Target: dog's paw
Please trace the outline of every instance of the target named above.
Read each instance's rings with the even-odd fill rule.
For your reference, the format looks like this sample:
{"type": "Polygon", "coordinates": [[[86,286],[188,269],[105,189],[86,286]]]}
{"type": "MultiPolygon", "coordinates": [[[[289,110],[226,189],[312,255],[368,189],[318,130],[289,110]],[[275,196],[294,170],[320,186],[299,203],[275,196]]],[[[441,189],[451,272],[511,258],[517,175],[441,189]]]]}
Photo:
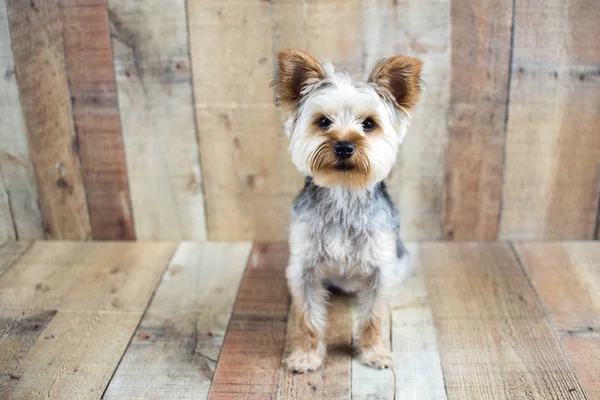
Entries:
{"type": "Polygon", "coordinates": [[[318,369],[322,365],[324,358],[324,354],[320,354],[317,350],[311,351],[295,350],[285,359],[285,364],[290,371],[298,373],[304,373],[314,371],[318,369]]]}
{"type": "Polygon", "coordinates": [[[361,348],[360,359],[361,363],[379,369],[385,369],[390,368],[393,364],[393,359],[391,353],[388,349],[383,346],[378,346],[370,348],[361,348]]]}

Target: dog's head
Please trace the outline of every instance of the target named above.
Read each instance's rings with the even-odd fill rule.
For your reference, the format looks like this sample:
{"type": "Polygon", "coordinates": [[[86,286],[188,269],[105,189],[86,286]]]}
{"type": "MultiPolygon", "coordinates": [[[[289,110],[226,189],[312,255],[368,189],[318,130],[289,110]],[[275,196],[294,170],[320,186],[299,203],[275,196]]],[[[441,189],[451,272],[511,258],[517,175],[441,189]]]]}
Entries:
{"type": "Polygon", "coordinates": [[[323,186],[342,186],[357,190],[363,190],[384,179],[395,162],[398,148],[406,133],[409,120],[409,113],[416,103],[420,94],[420,77],[422,62],[413,58],[400,55],[384,59],[376,65],[366,82],[356,82],[346,73],[336,72],[328,61],[317,59],[304,51],[286,50],[278,53],[278,71],[274,84],[279,100],[288,110],[285,128],[290,141],[291,158],[299,171],[313,177],[316,184],[323,186]]]}

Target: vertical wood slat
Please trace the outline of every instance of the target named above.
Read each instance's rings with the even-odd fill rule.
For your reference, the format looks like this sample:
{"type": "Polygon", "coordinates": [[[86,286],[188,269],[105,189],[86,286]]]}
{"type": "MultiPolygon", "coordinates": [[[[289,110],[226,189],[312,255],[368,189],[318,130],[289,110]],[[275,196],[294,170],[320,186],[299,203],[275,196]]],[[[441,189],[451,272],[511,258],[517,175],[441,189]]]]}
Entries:
{"type": "Polygon", "coordinates": [[[62,36],[63,30],[59,6],[57,0],[41,2],[35,0],[26,2],[14,0],[9,0],[7,4],[12,37],[16,73],[19,85],[21,103],[26,123],[30,154],[34,166],[43,219],[44,228],[49,238],[74,239],[88,239],[91,235],[91,231],[88,211],[77,152],[70,97],[67,79],[62,36]]]}
{"type": "Polygon", "coordinates": [[[289,253],[286,244],[256,244],[253,248],[245,275],[243,279],[213,379],[208,399],[255,399],[274,398],[277,392],[280,375],[280,368],[286,333],[287,317],[289,306],[288,292],[284,272],[289,253]]]}
{"type": "Polygon", "coordinates": [[[506,157],[500,237],[504,239],[593,239],[598,209],[598,198],[600,191],[600,136],[598,132],[600,128],[600,82],[597,78],[600,61],[600,44],[597,39],[600,3],[580,0],[560,1],[523,0],[515,3],[514,40],[506,150],[506,157]]]}
{"type": "Polygon", "coordinates": [[[81,157],[83,179],[85,187],[90,215],[92,235],[94,239],[135,239],[132,209],[127,178],[127,171],[123,141],[121,134],[111,47],[106,0],[61,0],[65,53],[77,139],[75,149],[81,157]]]}
{"type": "Polygon", "coordinates": [[[0,353],[0,398],[23,398],[38,397],[79,399],[100,398],[136,327],[174,249],[174,245],[167,243],[103,243],[36,243],[29,252],[0,279],[1,317],[7,327],[0,339],[9,351],[0,353]]]}
{"type": "Polygon", "coordinates": [[[184,242],[178,248],[169,266],[137,331],[104,395],[104,399],[136,399],[157,397],[163,399],[206,399],[223,342],[241,279],[244,273],[251,247],[250,243],[206,243],[184,242]]]}
{"type": "Polygon", "coordinates": [[[130,1],[108,0],[109,14],[123,136],[125,147],[136,234],[138,239],[189,240],[202,240],[206,238],[206,231],[201,176],[193,111],[191,76],[185,0],[134,0],[130,1]]]}
{"type": "Polygon", "coordinates": [[[466,240],[493,240],[497,238],[502,188],[502,182],[509,74],[510,68],[512,13],[512,2],[499,0],[476,1],[472,0],[460,0],[451,2],[451,72],[450,105],[448,118],[449,142],[447,157],[446,192],[444,215],[444,237],[448,239],[466,240]]]}
{"type": "Polygon", "coordinates": [[[280,134],[269,83],[272,79],[273,58],[272,51],[270,3],[258,0],[247,1],[229,0],[218,2],[206,0],[188,1],[188,19],[190,31],[196,113],[203,171],[209,238],[215,240],[238,240],[243,239],[276,240],[282,237],[279,221],[283,207],[280,197],[280,173],[278,163],[281,150],[278,141],[280,134]]]}
{"type": "Polygon", "coordinates": [[[583,391],[571,369],[537,299],[510,248],[506,243],[424,243],[419,246],[419,256],[424,269],[448,398],[489,399],[499,399],[529,397],[535,398],[585,399],[583,391]]]}
{"type": "Polygon", "coordinates": [[[551,321],[561,340],[563,347],[588,399],[600,398],[600,323],[600,242],[572,242],[570,243],[523,243],[514,245],[533,286],[543,302],[551,321]]]}
{"type": "Polygon", "coordinates": [[[27,136],[20,102],[13,55],[12,51],[6,0],[0,0],[0,77],[0,111],[0,178],[2,182],[0,186],[0,238],[7,239],[40,239],[45,237],[44,233],[33,169],[31,162],[27,145],[27,136]]]}

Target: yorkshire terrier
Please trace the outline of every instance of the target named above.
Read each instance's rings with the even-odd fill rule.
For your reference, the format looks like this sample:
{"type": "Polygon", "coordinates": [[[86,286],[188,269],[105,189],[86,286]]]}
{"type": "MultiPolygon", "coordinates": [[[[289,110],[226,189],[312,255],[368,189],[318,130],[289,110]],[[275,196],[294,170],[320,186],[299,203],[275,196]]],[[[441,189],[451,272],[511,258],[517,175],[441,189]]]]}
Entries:
{"type": "Polygon", "coordinates": [[[297,334],[292,351],[285,361],[290,370],[302,373],[318,369],[323,363],[326,353],[325,337],[327,318],[328,287],[334,287],[346,292],[356,294],[360,337],[358,348],[361,362],[376,368],[389,368],[392,364],[391,353],[382,336],[382,318],[387,311],[386,299],[393,288],[408,272],[408,256],[400,236],[399,214],[388,193],[384,181],[396,160],[398,149],[406,134],[411,112],[419,97],[422,62],[410,57],[399,55],[382,60],[375,66],[367,80],[357,80],[342,72],[336,72],[330,62],[316,59],[305,51],[285,50],[278,53],[278,71],[273,83],[281,105],[287,108],[285,131],[290,140],[289,150],[294,164],[306,177],[304,187],[293,203],[289,240],[290,256],[286,274],[291,294],[297,334]]]}

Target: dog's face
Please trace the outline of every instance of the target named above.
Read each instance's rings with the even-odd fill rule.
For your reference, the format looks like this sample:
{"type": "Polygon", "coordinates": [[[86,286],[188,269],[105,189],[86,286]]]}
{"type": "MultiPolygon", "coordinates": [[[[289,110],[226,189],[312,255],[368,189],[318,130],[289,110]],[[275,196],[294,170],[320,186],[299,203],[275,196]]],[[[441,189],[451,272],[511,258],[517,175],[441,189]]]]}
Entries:
{"type": "Polygon", "coordinates": [[[281,102],[289,111],[285,125],[290,144],[292,159],[299,171],[313,177],[315,183],[321,186],[341,186],[357,190],[363,190],[384,179],[395,162],[398,148],[406,133],[410,111],[415,104],[420,93],[419,81],[422,63],[415,59],[404,56],[391,57],[380,62],[371,73],[367,82],[354,82],[347,74],[336,72],[328,61],[320,61],[303,51],[287,50],[278,53],[279,71],[274,83],[281,102]]]}

